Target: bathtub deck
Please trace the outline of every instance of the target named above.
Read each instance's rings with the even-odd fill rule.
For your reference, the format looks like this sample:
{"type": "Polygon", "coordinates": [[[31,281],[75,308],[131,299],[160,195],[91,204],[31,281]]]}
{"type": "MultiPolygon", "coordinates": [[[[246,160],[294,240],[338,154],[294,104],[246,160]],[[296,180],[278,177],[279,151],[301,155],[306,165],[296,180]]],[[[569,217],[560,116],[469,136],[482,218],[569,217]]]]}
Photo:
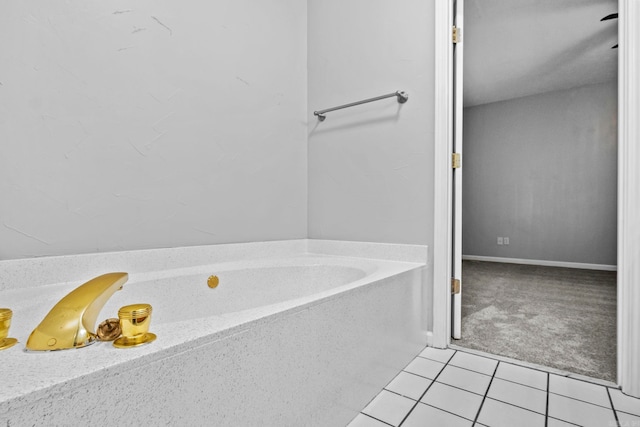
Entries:
{"type": "MultiPolygon", "coordinates": [[[[10,261],[0,261],[0,299],[15,311],[9,336],[19,338],[19,344],[1,353],[3,379],[0,383],[0,425],[118,425],[125,420],[148,425],[182,423],[217,425],[256,425],[261,420],[270,425],[296,425],[305,418],[306,425],[346,425],[360,407],[426,344],[423,320],[424,274],[428,260],[426,247],[420,246],[301,240],[223,245],[10,261]],[[82,349],[51,352],[23,352],[27,336],[59,298],[89,278],[110,271],[127,271],[131,276],[117,297],[135,296],[134,285],[147,279],[197,270],[244,269],[263,272],[250,280],[264,292],[271,293],[262,268],[278,265],[331,265],[362,269],[363,275],[351,282],[340,282],[334,287],[311,284],[312,293],[299,294],[290,299],[238,311],[191,317],[191,295],[168,295],[176,310],[154,308],[150,331],[159,337],[154,343],[126,350],[116,349],[108,342],[99,342],[82,349]],[[145,406],[131,405],[138,397],[141,384],[145,391],[145,406]],[[336,400],[347,405],[336,408],[336,400]],[[89,409],[78,413],[78,407],[89,409]]],[[[320,282],[331,282],[331,275],[321,274],[320,282]]],[[[202,276],[202,288],[211,293],[202,276]]]]}

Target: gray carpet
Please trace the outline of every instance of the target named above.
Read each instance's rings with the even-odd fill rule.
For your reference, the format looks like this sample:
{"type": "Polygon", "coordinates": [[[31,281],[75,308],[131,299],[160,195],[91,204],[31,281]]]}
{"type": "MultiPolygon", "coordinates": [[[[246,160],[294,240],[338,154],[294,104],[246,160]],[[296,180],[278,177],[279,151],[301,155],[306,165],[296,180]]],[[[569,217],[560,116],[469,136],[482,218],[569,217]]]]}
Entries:
{"type": "Polygon", "coordinates": [[[616,273],[612,272],[473,261],[463,261],[462,326],[462,339],[452,342],[460,346],[615,382],[616,378],[616,273]]]}

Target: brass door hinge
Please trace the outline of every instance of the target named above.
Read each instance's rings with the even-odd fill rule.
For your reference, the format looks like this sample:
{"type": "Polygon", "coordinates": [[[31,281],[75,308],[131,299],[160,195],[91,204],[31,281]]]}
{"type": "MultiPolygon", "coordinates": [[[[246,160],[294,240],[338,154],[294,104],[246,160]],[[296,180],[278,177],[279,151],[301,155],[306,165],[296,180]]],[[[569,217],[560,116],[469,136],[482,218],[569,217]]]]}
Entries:
{"type": "Polygon", "coordinates": [[[452,168],[456,169],[461,167],[461,154],[459,153],[452,153],[452,168]]]}
{"type": "Polygon", "coordinates": [[[461,283],[459,279],[452,278],[451,281],[451,294],[459,294],[460,292],[461,283]]]}
{"type": "Polygon", "coordinates": [[[460,30],[455,26],[453,26],[452,29],[452,42],[455,44],[460,42],[460,30]]]}

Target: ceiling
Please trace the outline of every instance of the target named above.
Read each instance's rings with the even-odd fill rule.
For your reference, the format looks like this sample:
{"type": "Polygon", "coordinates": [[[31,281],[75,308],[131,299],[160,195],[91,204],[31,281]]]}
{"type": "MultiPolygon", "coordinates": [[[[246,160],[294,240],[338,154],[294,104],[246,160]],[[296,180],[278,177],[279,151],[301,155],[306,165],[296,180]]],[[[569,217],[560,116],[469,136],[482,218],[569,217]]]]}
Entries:
{"type": "Polygon", "coordinates": [[[615,80],[617,76],[617,49],[610,48],[617,43],[617,19],[600,21],[604,16],[618,11],[617,0],[465,0],[462,36],[464,43],[464,107],[483,104],[557,90],[615,80]]]}

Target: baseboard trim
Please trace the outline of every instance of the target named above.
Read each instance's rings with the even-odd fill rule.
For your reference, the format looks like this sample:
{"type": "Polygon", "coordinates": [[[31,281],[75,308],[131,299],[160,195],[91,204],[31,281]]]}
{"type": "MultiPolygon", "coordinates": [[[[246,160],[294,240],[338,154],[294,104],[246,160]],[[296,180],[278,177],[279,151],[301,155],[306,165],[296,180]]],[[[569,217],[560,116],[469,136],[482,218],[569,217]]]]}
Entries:
{"type": "Polygon", "coordinates": [[[462,260],[480,261],[506,263],[532,265],[570,268],[607,271],[617,271],[617,266],[615,265],[595,264],[557,261],[541,260],[523,259],[485,256],[471,255],[463,255],[462,260]]]}

